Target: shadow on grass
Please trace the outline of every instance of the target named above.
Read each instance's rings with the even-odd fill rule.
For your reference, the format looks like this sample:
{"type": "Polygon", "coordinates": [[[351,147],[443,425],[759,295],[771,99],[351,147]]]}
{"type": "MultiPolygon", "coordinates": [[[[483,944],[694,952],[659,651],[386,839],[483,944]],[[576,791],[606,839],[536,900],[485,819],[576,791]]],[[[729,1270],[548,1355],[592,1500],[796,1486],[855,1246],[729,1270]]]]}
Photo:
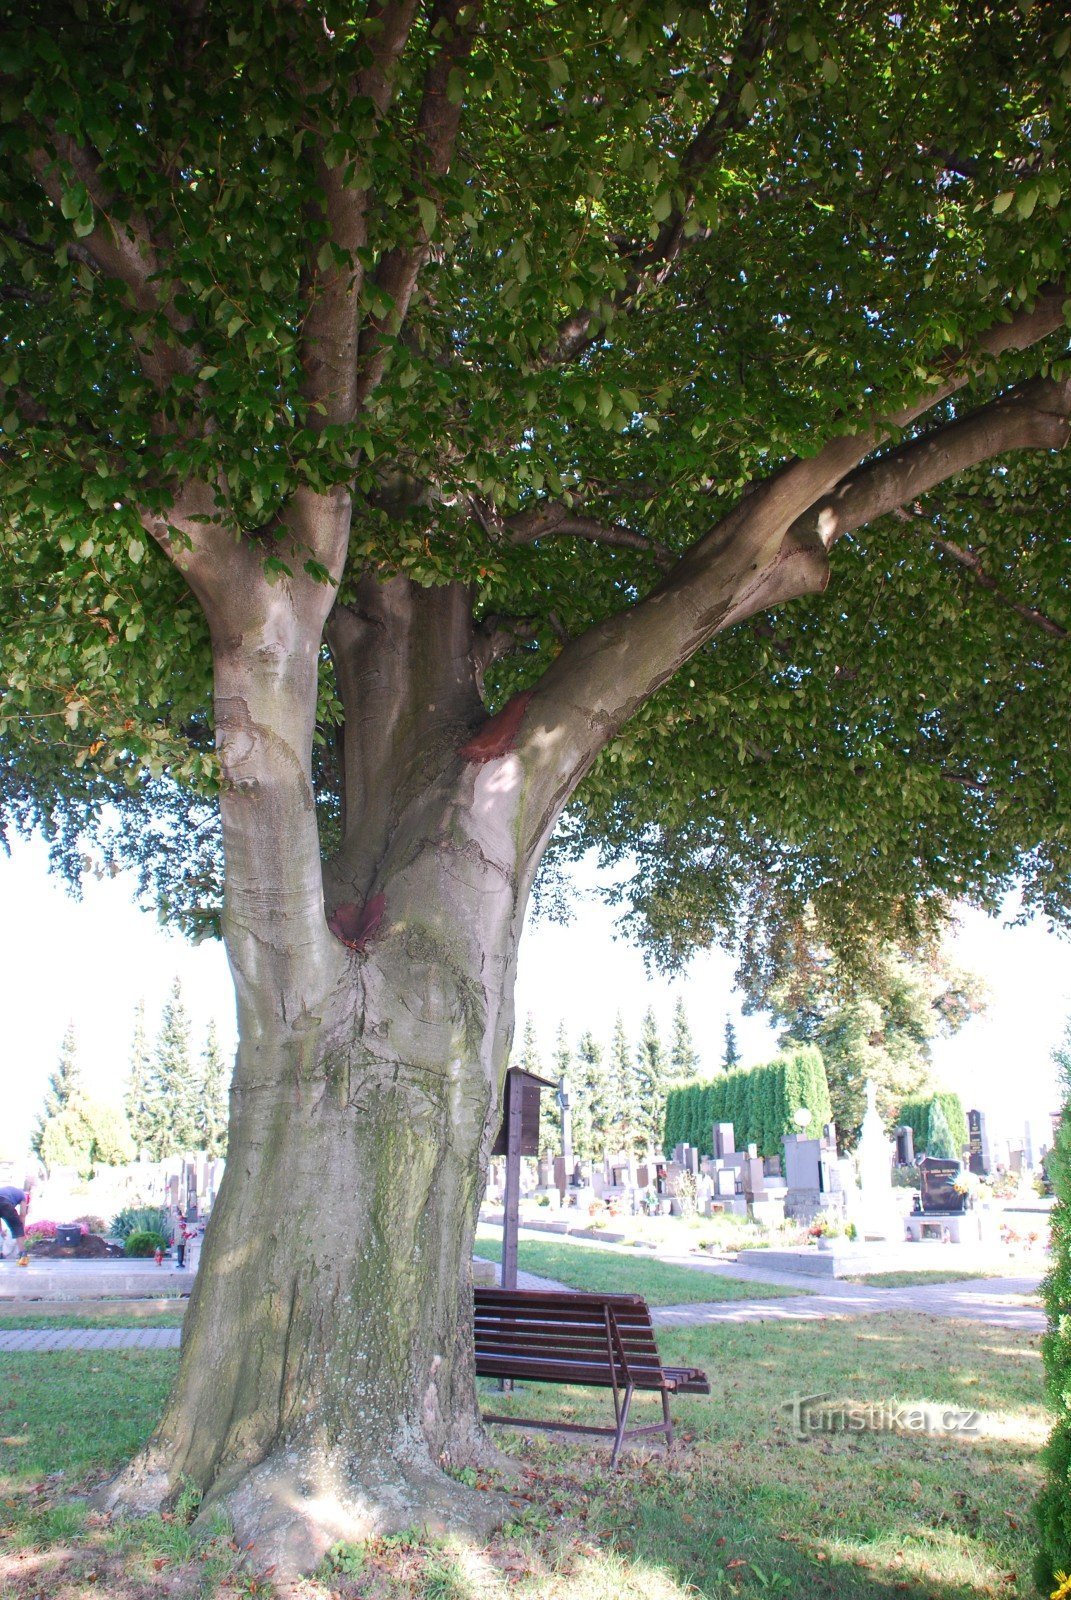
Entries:
{"type": "MultiPolygon", "coordinates": [[[[606,1444],[496,1428],[494,1437],[522,1468],[520,1482],[509,1489],[516,1518],[488,1543],[384,1540],[341,1554],[337,1568],[295,1591],[308,1600],[501,1600],[518,1593],[540,1600],[685,1600],[685,1596],[802,1597],[904,1595],[910,1600],[985,1600],[1030,1593],[1030,1503],[1040,1480],[1034,1456],[1044,1429],[1036,1338],[975,1325],[906,1316],[877,1321],[696,1327],[659,1335],[666,1360],[696,1362],[710,1373],[713,1395],[673,1402],[679,1440],[672,1453],[632,1450],[611,1474],[606,1444]],[[786,1400],[820,1391],[868,1405],[899,1401],[976,1408],[1001,1426],[973,1437],[872,1432],[795,1435],[786,1400]]],[[[221,1533],[206,1558],[195,1552],[182,1517],[131,1525],[98,1518],[61,1498],[68,1485],[114,1468],[152,1430],[177,1358],[157,1351],[0,1357],[4,1443],[0,1448],[0,1592],[14,1596],[70,1597],[104,1591],[131,1600],[163,1591],[175,1596],[242,1593],[234,1568],[239,1556],[221,1533]]],[[[604,1391],[531,1386],[492,1404],[547,1418],[605,1421],[612,1405],[604,1391]]],[[[270,1581],[260,1578],[256,1593],[271,1594],[270,1581]]]]}

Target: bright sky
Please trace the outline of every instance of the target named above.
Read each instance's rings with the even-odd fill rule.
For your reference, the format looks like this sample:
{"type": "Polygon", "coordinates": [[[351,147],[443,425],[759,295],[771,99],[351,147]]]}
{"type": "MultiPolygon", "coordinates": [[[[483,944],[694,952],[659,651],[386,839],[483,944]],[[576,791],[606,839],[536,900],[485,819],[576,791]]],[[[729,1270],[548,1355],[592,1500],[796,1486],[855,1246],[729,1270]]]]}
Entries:
{"type": "MultiPolygon", "coordinates": [[[[135,1007],[144,996],[151,1036],[173,980],[179,975],[199,1050],[209,1019],[215,1018],[225,1050],[234,1048],[234,996],[224,951],[215,942],[192,947],[133,906],[128,879],[86,879],[83,901],[74,901],[47,871],[45,848],[39,842],[14,841],[10,858],[0,855],[0,997],[5,1065],[0,1123],[0,1160],[21,1154],[69,1020],[74,1022],[87,1090],[99,1097],[119,1101],[128,1064],[135,1007]]],[[[703,1065],[713,1070],[721,1059],[726,1015],[733,1016],[744,1065],[766,1059],[776,1046],[774,1034],[761,1018],[742,1018],[730,957],[713,950],[695,958],[685,978],[672,982],[647,976],[640,953],[613,934],[613,914],[600,904],[580,899],[573,923],[565,928],[543,923],[527,929],[522,944],[517,1000],[518,1031],[531,1010],[546,1066],[561,1017],[573,1042],[586,1028],[608,1043],[618,1009],[633,1039],[646,1006],[653,1005],[667,1039],[676,997],[682,995],[703,1065]]],[[[937,1075],[969,1105],[979,1105],[1004,1132],[1020,1135],[1025,1117],[1041,1121],[1057,1105],[1051,1055],[1071,1011],[1069,944],[1035,924],[1013,929],[968,911],[956,941],[957,959],[986,978],[992,997],[987,1015],[972,1020],[956,1039],[938,1043],[937,1075]]]]}

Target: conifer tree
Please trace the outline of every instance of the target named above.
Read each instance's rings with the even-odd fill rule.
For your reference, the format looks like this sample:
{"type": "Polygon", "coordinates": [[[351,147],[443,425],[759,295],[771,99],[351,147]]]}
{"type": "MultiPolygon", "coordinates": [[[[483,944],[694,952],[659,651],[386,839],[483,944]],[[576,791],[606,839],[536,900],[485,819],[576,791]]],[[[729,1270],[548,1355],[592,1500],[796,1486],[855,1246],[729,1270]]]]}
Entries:
{"type": "Polygon", "coordinates": [[[139,1000],[135,1013],[134,1032],[131,1047],[129,1072],[123,1102],[131,1138],[138,1155],[150,1143],[151,1123],[147,1098],[152,1070],[152,1064],[146,1031],[145,1002],[143,997],[139,1000]]]}
{"type": "Polygon", "coordinates": [[[576,1092],[574,1100],[573,1132],[574,1150],[577,1156],[584,1159],[602,1159],[607,1149],[612,1117],[610,1081],[601,1047],[590,1032],[585,1032],[579,1041],[577,1051],[576,1092]]]}
{"type": "Polygon", "coordinates": [[[725,1023],[725,1040],[722,1064],[726,1071],[735,1070],[740,1064],[741,1058],[738,1046],[735,1027],[731,1017],[727,1015],[725,1023]]]}
{"type": "Polygon", "coordinates": [[[662,1042],[653,1008],[648,1007],[641,1024],[641,1033],[636,1055],[636,1095],[638,1119],[637,1126],[638,1137],[648,1152],[658,1153],[661,1149],[667,1091],[672,1073],[671,1064],[662,1042]]]}
{"type": "MultiPolygon", "coordinates": [[[[562,1153],[561,1111],[555,1091],[543,1089],[540,1102],[541,1135],[540,1140],[541,1150],[553,1157],[562,1153]]],[[[564,1080],[567,1091],[573,1094],[572,1072],[573,1057],[563,1021],[559,1021],[552,1060],[554,1065],[547,1075],[559,1083],[564,1080]]],[[[575,1151],[575,1134],[573,1142],[575,1151]]]]}
{"type": "Polygon", "coordinates": [[[690,1079],[695,1076],[699,1068],[699,1058],[695,1048],[684,1004],[683,998],[678,995],[674,1011],[670,1051],[670,1062],[672,1077],[678,1081],[690,1079]]]}
{"type": "Polygon", "coordinates": [[[634,1057],[625,1028],[622,1014],[618,1011],[615,1021],[610,1050],[609,1072],[610,1101],[612,1109],[612,1127],[608,1129],[609,1153],[633,1149],[641,1136],[638,1087],[634,1057]]]}
{"type": "Polygon", "coordinates": [[[190,1051],[190,1020],[183,1001],[180,980],[176,977],[162,1015],[161,1026],[157,1037],[147,1095],[149,1133],[148,1144],[154,1158],[158,1160],[196,1149],[199,1143],[199,1086],[190,1051]]]}
{"type": "Polygon", "coordinates": [[[931,1111],[926,1155],[947,1160],[958,1160],[960,1153],[956,1150],[953,1138],[944,1109],[939,1101],[935,1099],[931,1111]]]}
{"type": "Polygon", "coordinates": [[[208,1026],[205,1045],[201,1059],[201,1073],[198,1147],[213,1159],[226,1156],[228,1115],[228,1074],[218,1039],[215,1021],[211,1020],[208,1026]]]}
{"type": "Polygon", "coordinates": [[[42,1159],[42,1144],[48,1123],[62,1115],[68,1108],[72,1100],[81,1091],[81,1075],[77,1060],[77,1040],[73,1021],[69,1021],[63,1037],[57,1065],[49,1079],[41,1109],[30,1140],[31,1149],[38,1158],[42,1159]]]}

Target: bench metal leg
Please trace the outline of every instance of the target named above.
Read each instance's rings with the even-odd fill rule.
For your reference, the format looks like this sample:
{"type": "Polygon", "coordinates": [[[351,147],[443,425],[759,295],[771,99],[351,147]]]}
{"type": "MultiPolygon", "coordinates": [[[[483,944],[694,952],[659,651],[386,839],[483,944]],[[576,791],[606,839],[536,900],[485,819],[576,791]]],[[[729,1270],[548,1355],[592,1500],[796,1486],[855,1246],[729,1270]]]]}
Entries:
{"type": "MultiPolygon", "coordinates": [[[[629,1411],[634,1390],[633,1385],[629,1384],[626,1389],[623,1402],[619,1412],[617,1429],[610,1462],[611,1470],[615,1467],[624,1438],[629,1411]]],[[[616,1406],[616,1390],[615,1392],[615,1408],[616,1406]]]]}
{"type": "Polygon", "coordinates": [[[669,1403],[669,1395],[667,1390],[663,1389],[661,1393],[667,1448],[671,1447],[673,1443],[673,1427],[669,1403]]]}

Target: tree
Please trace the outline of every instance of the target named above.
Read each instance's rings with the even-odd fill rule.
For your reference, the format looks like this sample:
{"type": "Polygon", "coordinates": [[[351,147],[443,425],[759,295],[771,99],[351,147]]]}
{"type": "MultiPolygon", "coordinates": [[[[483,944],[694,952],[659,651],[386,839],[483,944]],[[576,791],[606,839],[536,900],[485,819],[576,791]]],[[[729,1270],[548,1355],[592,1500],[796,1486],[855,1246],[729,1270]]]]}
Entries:
{"type": "Polygon", "coordinates": [[[625,1027],[622,1013],[617,1012],[611,1039],[607,1071],[609,1108],[608,1147],[605,1153],[612,1154],[635,1148],[641,1136],[641,1115],[635,1058],[625,1027]]]}
{"type": "Polygon", "coordinates": [[[510,1043],[516,947],[531,882],[567,804],[558,850],[636,857],[635,922],[670,960],[736,925],[767,941],[810,900],[830,938],[905,920],[921,898],[952,892],[994,901],[1018,875],[1028,904],[1067,915],[1069,842],[1049,823],[1067,791],[1066,741],[1051,739],[1051,708],[1066,701],[1065,437],[1066,60],[1059,7],[793,8],[746,0],[711,7],[422,4],[234,8],[219,4],[58,6],[26,0],[4,29],[1,289],[2,805],[14,826],[43,825],[68,866],[87,834],[128,855],[174,919],[223,930],[237,987],[240,1030],[227,1175],[213,1216],[175,1388],[152,1444],[114,1494],[145,1505],[188,1479],[280,1573],[315,1562],[326,1542],[398,1521],[491,1517],[494,1504],[439,1469],[482,1453],[467,1338],[467,1255],[510,1043]],[[218,793],[224,879],[214,871],[210,799],[218,793]]]}
{"type": "Polygon", "coordinates": [[[75,1167],[84,1178],[92,1176],[97,1167],[122,1165],[133,1158],[134,1146],[124,1114],[117,1108],[86,1096],[77,1088],[61,1110],[44,1124],[38,1154],[49,1173],[57,1167],[75,1167]]]}
{"type": "Polygon", "coordinates": [[[660,1154],[662,1149],[667,1090],[673,1075],[671,1062],[663,1046],[653,1008],[649,1006],[642,1019],[640,1037],[636,1051],[635,1078],[635,1095],[638,1119],[638,1135],[646,1152],[660,1154]]]}
{"type": "Polygon", "coordinates": [[[611,1086],[601,1047],[590,1032],[585,1032],[579,1040],[577,1050],[577,1077],[573,1108],[573,1138],[575,1155],[583,1159],[603,1159],[607,1153],[612,1127],[611,1086]]]}
{"type": "Polygon", "coordinates": [[[155,1045],[146,1097],[147,1102],[148,1144],[154,1159],[158,1160],[196,1150],[201,1145],[201,1091],[190,1050],[190,1020],[184,1004],[180,980],[176,976],[163,1011],[155,1045]]]}
{"type": "Polygon", "coordinates": [[[695,1076],[699,1068],[699,1058],[695,1048],[684,1004],[683,998],[679,995],[675,1003],[670,1048],[670,1064],[671,1074],[674,1080],[685,1080],[695,1076]]]}
{"type": "Polygon", "coordinates": [[[129,1070],[124,1099],[124,1107],[131,1139],[137,1156],[148,1146],[151,1130],[148,1096],[151,1073],[151,1057],[148,1044],[145,1020],[145,1002],[143,997],[136,1008],[134,1032],[131,1047],[129,1070]]]}
{"type": "Polygon", "coordinates": [[[725,1041],[722,1062],[723,1068],[727,1071],[731,1071],[738,1067],[741,1059],[737,1043],[735,1027],[731,1017],[727,1015],[725,1023],[725,1041]]]}
{"type": "Polygon", "coordinates": [[[926,1154],[946,1160],[960,1160],[962,1152],[956,1148],[943,1107],[939,1101],[934,1101],[930,1117],[926,1154]]]}
{"type": "Polygon", "coordinates": [[[67,1026],[61,1044],[57,1066],[49,1078],[41,1110],[30,1139],[30,1147],[34,1154],[48,1166],[55,1164],[71,1164],[48,1159],[43,1152],[45,1136],[49,1124],[60,1118],[67,1110],[74,1096],[81,1093],[81,1074],[77,1059],[77,1040],[73,1020],[67,1026]]]}
{"type": "Polygon", "coordinates": [[[885,938],[859,942],[850,962],[820,941],[814,917],[804,917],[783,943],[778,957],[755,967],[744,963],[738,976],[748,995],[747,1009],[768,1009],[783,1028],[781,1043],[814,1043],[825,1063],[834,1119],[844,1143],[850,1147],[858,1135],[865,1106],[866,1080],[875,1082],[881,1114],[888,1121],[931,1083],[932,1041],[940,1035],[951,1035],[985,1006],[985,989],[973,975],[953,966],[939,940],[930,939],[908,951],[885,938]]]}
{"type": "Polygon", "coordinates": [[[228,1105],[227,1100],[228,1074],[219,1044],[215,1022],[211,1020],[208,1025],[205,1046],[201,1056],[196,1147],[213,1159],[225,1157],[227,1148],[228,1105]]]}

